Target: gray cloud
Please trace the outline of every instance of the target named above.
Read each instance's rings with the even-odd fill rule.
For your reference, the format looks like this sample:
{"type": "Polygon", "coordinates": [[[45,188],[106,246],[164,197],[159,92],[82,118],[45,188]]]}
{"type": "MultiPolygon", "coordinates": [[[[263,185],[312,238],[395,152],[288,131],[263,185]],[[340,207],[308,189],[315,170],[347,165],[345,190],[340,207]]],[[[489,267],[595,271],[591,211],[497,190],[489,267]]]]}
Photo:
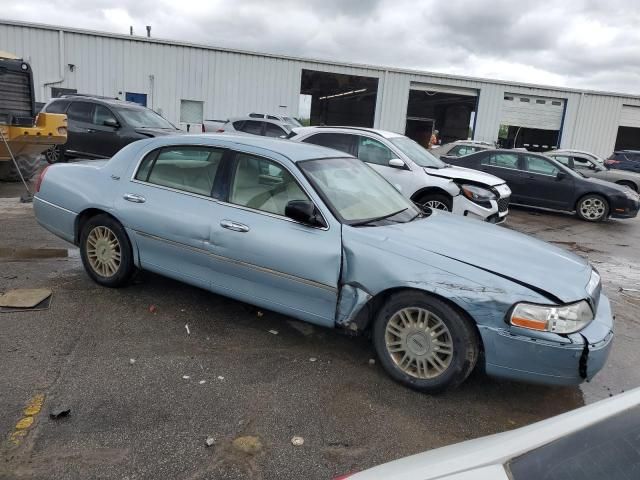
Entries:
{"type": "Polygon", "coordinates": [[[537,83],[640,93],[640,32],[636,33],[640,15],[640,4],[632,0],[565,0],[561,2],[550,0],[452,0],[442,1],[382,0],[276,0],[267,2],[260,0],[193,0],[181,3],[149,0],[32,0],[5,5],[2,17],[21,20],[127,33],[129,25],[133,23],[136,33],[143,34],[145,25],[152,25],[154,36],[192,42],[276,53],[409,68],[537,83]]]}

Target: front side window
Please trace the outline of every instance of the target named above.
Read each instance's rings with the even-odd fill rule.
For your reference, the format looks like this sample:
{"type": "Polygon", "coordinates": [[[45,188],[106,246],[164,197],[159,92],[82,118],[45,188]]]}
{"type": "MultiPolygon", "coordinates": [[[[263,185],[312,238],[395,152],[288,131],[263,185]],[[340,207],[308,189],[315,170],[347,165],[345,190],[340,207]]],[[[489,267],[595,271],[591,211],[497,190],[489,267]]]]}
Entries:
{"type": "Polygon", "coordinates": [[[237,164],[230,191],[229,201],[234,204],[279,215],[284,216],[287,203],[293,200],[302,200],[309,201],[308,197],[289,171],[275,162],[248,154],[240,153],[236,155],[237,164]]]}
{"type": "Polygon", "coordinates": [[[117,122],[116,118],[111,111],[107,108],[101,105],[96,105],[95,108],[93,122],[96,125],[105,125],[105,121],[117,122]]]}
{"type": "Polygon", "coordinates": [[[286,131],[282,128],[277,125],[270,123],[266,122],[265,125],[265,136],[277,138],[288,135],[288,132],[286,131]]]}
{"type": "Polygon", "coordinates": [[[389,183],[368,165],[353,158],[332,158],[298,162],[300,167],[342,221],[352,224],[372,219],[377,219],[390,216],[402,212],[408,212],[410,219],[419,213],[418,209],[389,183]]]}
{"type": "Polygon", "coordinates": [[[531,173],[545,175],[553,176],[557,175],[559,170],[552,162],[546,159],[536,156],[528,155],[524,155],[524,170],[525,170],[531,173]]]}
{"type": "Polygon", "coordinates": [[[569,156],[559,155],[555,155],[551,157],[553,158],[569,168],[573,168],[572,165],[571,159],[569,156]]]}
{"type": "Polygon", "coordinates": [[[574,164],[575,168],[585,170],[591,169],[595,169],[595,165],[589,160],[585,158],[581,157],[574,156],[573,159],[574,164]]]}
{"type": "Polygon", "coordinates": [[[517,154],[505,153],[492,153],[494,154],[487,155],[482,158],[481,163],[482,165],[514,169],[518,169],[518,158],[517,154]]]}
{"type": "Polygon", "coordinates": [[[362,136],[358,136],[358,158],[363,161],[369,163],[388,166],[390,160],[397,157],[387,147],[377,140],[362,136]]]}
{"type": "Polygon", "coordinates": [[[303,142],[331,148],[337,150],[350,154],[355,154],[354,147],[356,139],[355,135],[335,133],[320,133],[311,136],[303,140],[303,142]]]}
{"type": "Polygon", "coordinates": [[[187,192],[210,196],[213,188],[215,178],[224,150],[194,146],[181,146],[179,147],[169,147],[150,153],[142,162],[136,175],[136,179],[162,186],[168,187],[187,192]]]}
{"type": "Polygon", "coordinates": [[[389,139],[390,142],[403,153],[408,156],[411,160],[420,166],[430,168],[443,168],[447,165],[437,158],[418,143],[407,137],[401,136],[403,137],[394,137],[389,139]]]}
{"type": "Polygon", "coordinates": [[[87,102],[73,102],[69,108],[67,114],[70,119],[75,121],[88,123],[92,123],[93,117],[94,104],[87,102]]]}

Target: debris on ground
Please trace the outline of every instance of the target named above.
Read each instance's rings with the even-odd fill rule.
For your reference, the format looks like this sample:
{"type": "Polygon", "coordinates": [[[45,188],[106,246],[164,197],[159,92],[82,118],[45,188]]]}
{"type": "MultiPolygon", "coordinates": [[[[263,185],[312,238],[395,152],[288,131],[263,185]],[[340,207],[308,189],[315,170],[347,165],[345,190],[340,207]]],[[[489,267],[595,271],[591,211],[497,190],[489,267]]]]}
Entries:
{"type": "Polygon", "coordinates": [[[39,306],[52,295],[52,290],[47,288],[38,288],[30,289],[22,288],[10,290],[0,295],[0,307],[22,309],[33,309],[39,306]]]}
{"type": "Polygon", "coordinates": [[[640,289],[635,288],[631,288],[619,287],[618,291],[621,292],[627,292],[640,293],[640,289]]]}
{"type": "Polygon", "coordinates": [[[191,377],[187,375],[183,375],[182,379],[183,378],[185,380],[189,380],[191,377]]]}
{"type": "Polygon", "coordinates": [[[188,324],[185,324],[185,328],[186,330],[188,335],[190,335],[190,330],[188,324]]]}
{"type": "Polygon", "coordinates": [[[71,409],[67,407],[58,407],[51,410],[49,415],[51,419],[57,419],[69,416],[71,412],[71,409]]]}
{"type": "Polygon", "coordinates": [[[310,357],[309,360],[311,362],[316,362],[317,360],[317,358],[315,357],[310,357]]]}
{"type": "Polygon", "coordinates": [[[151,313],[156,313],[157,309],[158,308],[154,305],[150,305],[148,308],[148,311],[151,313]]]}
{"type": "Polygon", "coordinates": [[[375,365],[376,361],[374,358],[370,358],[368,362],[370,366],[371,365],[375,365]]]}
{"type": "Polygon", "coordinates": [[[302,437],[298,436],[294,436],[293,438],[292,436],[291,442],[293,446],[301,446],[304,444],[304,440],[302,437]]]}
{"type": "Polygon", "coordinates": [[[243,436],[237,438],[233,440],[232,444],[234,448],[240,451],[249,455],[254,455],[260,452],[263,447],[259,437],[255,436],[243,436]]]}
{"type": "Polygon", "coordinates": [[[278,335],[279,332],[276,330],[269,330],[268,332],[274,335],[278,335]]]}
{"type": "Polygon", "coordinates": [[[210,436],[206,438],[205,443],[207,447],[212,447],[215,443],[215,441],[213,437],[210,436]]]}
{"type": "Polygon", "coordinates": [[[256,313],[258,318],[260,318],[264,316],[264,313],[263,312],[258,310],[256,313]]]}
{"type": "Polygon", "coordinates": [[[206,380],[200,380],[199,383],[201,385],[205,384],[206,382],[206,380]]]}
{"type": "Polygon", "coordinates": [[[224,380],[224,376],[218,376],[217,379],[220,380],[224,380]]]}
{"type": "Polygon", "coordinates": [[[132,357],[129,361],[130,365],[134,365],[136,362],[137,361],[133,358],[132,357]]]}

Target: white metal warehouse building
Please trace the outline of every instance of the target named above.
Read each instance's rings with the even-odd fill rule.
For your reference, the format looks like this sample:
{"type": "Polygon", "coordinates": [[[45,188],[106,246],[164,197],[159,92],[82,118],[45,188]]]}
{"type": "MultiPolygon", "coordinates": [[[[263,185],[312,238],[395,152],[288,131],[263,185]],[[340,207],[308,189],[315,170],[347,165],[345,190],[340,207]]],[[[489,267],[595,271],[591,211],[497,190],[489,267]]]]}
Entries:
{"type": "Polygon", "coordinates": [[[534,148],[576,148],[607,156],[616,148],[640,148],[640,96],[531,85],[374,66],[315,60],[219,48],[173,41],[3,20],[0,24],[0,49],[21,56],[32,65],[37,102],[45,102],[53,96],[72,92],[130,99],[154,109],[176,124],[200,124],[206,119],[225,119],[254,112],[282,114],[298,117],[301,95],[308,96],[311,104],[310,119],[312,124],[371,126],[406,134],[419,141],[434,129],[438,129],[444,141],[471,136],[476,140],[495,141],[534,148]]]}

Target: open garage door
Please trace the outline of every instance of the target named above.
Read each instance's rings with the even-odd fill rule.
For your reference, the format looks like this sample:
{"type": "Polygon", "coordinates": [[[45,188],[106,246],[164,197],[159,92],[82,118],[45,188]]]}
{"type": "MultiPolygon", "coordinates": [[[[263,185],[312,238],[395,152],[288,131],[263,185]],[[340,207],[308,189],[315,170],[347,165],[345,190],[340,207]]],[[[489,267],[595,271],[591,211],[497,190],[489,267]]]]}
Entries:
{"type": "MultiPolygon", "coordinates": [[[[374,123],[378,82],[378,78],[340,74],[303,69],[301,80],[301,105],[304,98],[306,104],[310,104],[309,125],[333,125],[373,127],[374,123]]],[[[305,114],[300,111],[300,116],[306,121],[305,114]]]]}
{"type": "Polygon", "coordinates": [[[565,108],[565,100],[561,99],[506,93],[503,101],[499,139],[500,145],[507,148],[525,148],[531,151],[546,151],[558,146],[561,132],[565,108]]]}
{"type": "Polygon", "coordinates": [[[631,149],[635,150],[640,149],[640,107],[637,106],[623,105],[615,145],[615,150],[631,149]]]}
{"type": "Polygon", "coordinates": [[[417,83],[413,82],[410,87],[405,134],[425,147],[429,147],[429,141],[433,132],[437,130],[440,143],[446,143],[458,140],[472,138],[478,99],[478,91],[474,89],[461,88],[450,86],[417,83]]]}

